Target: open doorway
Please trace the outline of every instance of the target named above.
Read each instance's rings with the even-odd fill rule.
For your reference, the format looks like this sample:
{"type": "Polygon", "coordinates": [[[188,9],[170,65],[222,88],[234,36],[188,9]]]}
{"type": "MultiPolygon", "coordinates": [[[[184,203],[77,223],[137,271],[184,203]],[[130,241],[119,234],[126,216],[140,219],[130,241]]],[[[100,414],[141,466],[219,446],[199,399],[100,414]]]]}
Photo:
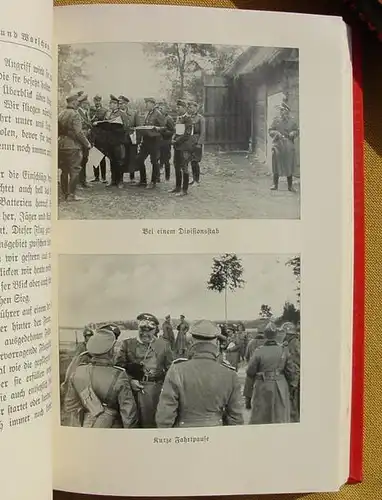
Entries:
{"type": "Polygon", "coordinates": [[[272,140],[270,136],[268,131],[273,121],[279,114],[279,108],[285,96],[283,92],[277,92],[279,93],[272,94],[267,96],[267,135],[266,133],[267,141],[267,146],[266,161],[267,165],[270,170],[272,169],[272,140]]]}

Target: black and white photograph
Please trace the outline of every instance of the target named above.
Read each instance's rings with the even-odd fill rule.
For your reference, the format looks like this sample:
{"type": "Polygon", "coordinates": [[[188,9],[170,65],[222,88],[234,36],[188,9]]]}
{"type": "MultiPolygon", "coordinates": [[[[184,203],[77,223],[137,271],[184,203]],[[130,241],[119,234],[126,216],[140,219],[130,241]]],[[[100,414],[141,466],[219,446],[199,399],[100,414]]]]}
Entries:
{"type": "Polygon", "coordinates": [[[125,428],[138,429],[207,427],[298,423],[300,419],[300,255],[250,254],[224,254],[126,255],[59,255],[59,365],[62,426],[93,428],[125,428]]]}
{"type": "Polygon", "coordinates": [[[152,219],[300,219],[300,209],[299,49],[293,48],[205,44],[198,43],[109,42],[65,45],[58,45],[58,218],[74,220],[152,219]]]}

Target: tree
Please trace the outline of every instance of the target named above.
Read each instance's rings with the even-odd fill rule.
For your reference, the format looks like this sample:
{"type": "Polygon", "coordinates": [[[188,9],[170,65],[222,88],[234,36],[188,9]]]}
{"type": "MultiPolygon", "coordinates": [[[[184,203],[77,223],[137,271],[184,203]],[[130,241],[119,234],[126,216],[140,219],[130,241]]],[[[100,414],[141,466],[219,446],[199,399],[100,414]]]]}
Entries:
{"type": "Polygon", "coordinates": [[[281,317],[282,322],[291,322],[295,324],[296,326],[300,319],[300,311],[296,308],[294,304],[289,302],[285,302],[283,310],[283,313],[281,317]]]}
{"type": "Polygon", "coordinates": [[[65,97],[74,89],[84,84],[89,78],[86,69],[86,65],[87,59],[93,54],[89,50],[82,48],[75,48],[71,45],[58,45],[58,90],[59,106],[65,106],[65,97]]]}
{"type": "Polygon", "coordinates": [[[272,318],[273,314],[270,306],[265,304],[262,304],[260,310],[259,317],[262,318],[272,318]]]}
{"type": "Polygon", "coordinates": [[[245,286],[245,281],[242,277],[244,270],[241,261],[236,254],[223,254],[225,255],[213,259],[212,270],[207,285],[207,289],[220,293],[224,293],[225,317],[225,322],[227,322],[228,313],[227,304],[227,299],[228,291],[235,292],[236,290],[245,286]]]}
{"type": "Polygon", "coordinates": [[[241,47],[223,46],[208,44],[178,43],[143,43],[143,49],[147,56],[153,59],[155,66],[160,69],[164,69],[172,85],[171,91],[172,97],[185,97],[186,93],[192,95],[194,99],[200,100],[202,95],[204,73],[219,74],[230,65],[238,54],[243,49],[241,47]]]}
{"type": "Polygon", "coordinates": [[[292,272],[296,278],[297,284],[297,286],[295,290],[297,294],[297,301],[299,306],[300,304],[300,299],[301,277],[301,267],[300,256],[297,256],[290,259],[286,262],[286,265],[292,268],[292,272]]]}

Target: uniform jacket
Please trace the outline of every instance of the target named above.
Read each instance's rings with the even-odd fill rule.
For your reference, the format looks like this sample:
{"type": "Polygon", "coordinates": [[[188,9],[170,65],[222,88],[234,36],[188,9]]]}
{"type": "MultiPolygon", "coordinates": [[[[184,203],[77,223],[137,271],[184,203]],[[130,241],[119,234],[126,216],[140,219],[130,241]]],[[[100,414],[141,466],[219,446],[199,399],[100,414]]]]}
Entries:
{"type": "Polygon", "coordinates": [[[90,115],[90,112],[86,109],[79,107],[78,112],[80,116],[82,124],[82,129],[87,138],[88,138],[92,127],[92,123],[90,115]]]}
{"type": "Polygon", "coordinates": [[[107,109],[102,106],[93,106],[90,108],[90,112],[89,114],[91,122],[102,121],[104,120],[107,112],[107,109]]]}
{"type": "Polygon", "coordinates": [[[298,382],[291,357],[287,348],[272,340],[267,340],[262,347],[258,348],[254,353],[247,367],[247,376],[254,380],[254,386],[252,400],[252,412],[250,420],[250,424],[285,423],[290,421],[290,403],[289,388],[295,387],[298,382]]]}
{"type": "MultiPolygon", "coordinates": [[[[165,116],[160,112],[158,108],[155,108],[147,113],[144,119],[143,125],[149,125],[161,128],[165,126],[165,116]]],[[[155,138],[159,139],[161,137],[161,133],[158,129],[158,131],[144,131],[142,134],[143,138],[155,138]]]]}
{"type": "Polygon", "coordinates": [[[172,349],[174,348],[175,340],[175,336],[174,334],[172,325],[170,321],[164,321],[163,326],[162,324],[163,338],[169,342],[172,349]]]}
{"type": "Polygon", "coordinates": [[[184,114],[177,117],[176,124],[182,124],[185,126],[185,130],[183,134],[175,134],[174,139],[174,149],[184,151],[192,151],[193,145],[192,141],[193,123],[191,116],[187,113],[184,114]]]}
{"type": "Polygon", "coordinates": [[[264,335],[260,334],[258,334],[255,338],[250,340],[247,346],[245,353],[245,359],[248,363],[256,349],[260,347],[265,343],[265,339],[264,335]]]}
{"type": "Polygon", "coordinates": [[[80,150],[83,148],[90,148],[90,144],[83,131],[81,118],[78,112],[69,106],[58,115],[58,149],[63,150],[80,150]]]}
{"type": "Polygon", "coordinates": [[[235,371],[228,366],[218,361],[217,348],[210,343],[197,343],[194,347],[192,359],[181,359],[174,361],[166,376],[159,402],[156,415],[156,423],[159,428],[182,427],[204,427],[228,425],[243,425],[243,416],[242,399],[239,379],[235,371]]]}
{"type": "Polygon", "coordinates": [[[124,129],[125,133],[125,137],[126,143],[130,144],[131,142],[130,134],[134,133],[134,128],[140,125],[139,120],[138,114],[134,112],[130,112],[129,110],[123,111],[122,110],[120,111],[124,129]]]}
{"type": "Polygon", "coordinates": [[[194,146],[198,145],[201,146],[204,144],[205,140],[205,119],[202,114],[196,113],[195,115],[191,115],[191,116],[193,123],[193,132],[192,136],[193,144],[194,146]]]}
{"type": "Polygon", "coordinates": [[[172,352],[168,342],[161,338],[156,338],[148,345],[141,342],[139,338],[129,338],[123,340],[116,358],[116,365],[123,367],[132,378],[138,378],[137,373],[139,364],[141,366],[146,380],[159,381],[163,381],[165,375],[173,360],[172,352]]]}
{"type": "Polygon", "coordinates": [[[163,127],[161,127],[160,131],[162,136],[163,142],[168,143],[170,142],[175,132],[175,123],[171,116],[167,114],[166,116],[165,114],[165,123],[163,127]]]}
{"type": "Polygon", "coordinates": [[[91,363],[83,364],[77,367],[70,379],[64,407],[65,411],[73,416],[71,423],[86,427],[90,427],[91,420],[86,410],[83,406],[80,396],[81,392],[87,387],[89,378],[89,367],[90,373],[91,386],[96,395],[105,408],[105,414],[110,418],[105,418],[109,425],[102,425],[103,419],[101,415],[100,422],[102,423],[95,426],[100,427],[136,427],[137,423],[137,410],[135,401],[128,377],[124,370],[113,365],[111,361],[102,358],[98,359],[93,358],[91,363]]]}

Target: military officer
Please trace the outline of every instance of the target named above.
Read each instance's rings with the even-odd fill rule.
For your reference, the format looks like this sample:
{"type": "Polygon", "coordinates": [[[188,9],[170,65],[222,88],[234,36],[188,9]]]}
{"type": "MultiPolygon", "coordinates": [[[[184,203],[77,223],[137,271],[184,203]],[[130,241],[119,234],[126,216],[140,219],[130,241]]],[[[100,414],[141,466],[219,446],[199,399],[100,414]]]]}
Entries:
{"type": "Polygon", "coordinates": [[[100,329],[88,340],[87,349],[92,361],[79,365],[69,380],[69,388],[65,399],[64,410],[69,415],[69,426],[80,426],[88,428],[136,427],[138,421],[136,404],[128,377],[124,369],[113,365],[113,352],[116,340],[113,332],[109,329],[100,329]]]}
{"type": "MultiPolygon", "coordinates": [[[[249,342],[246,348],[245,355],[244,357],[246,362],[249,363],[255,351],[264,344],[265,340],[264,332],[259,332],[255,328],[254,337],[249,342]]],[[[253,378],[246,376],[244,385],[243,394],[245,398],[246,405],[246,409],[251,409],[251,401],[253,392],[254,380],[253,378]]]]}
{"type": "Polygon", "coordinates": [[[293,363],[294,369],[298,382],[296,386],[292,387],[290,391],[291,407],[291,422],[298,422],[300,413],[300,341],[296,326],[291,322],[286,322],[281,326],[285,333],[284,346],[287,347],[293,363]]]}
{"type": "Polygon", "coordinates": [[[67,107],[58,115],[58,166],[61,172],[60,186],[65,199],[75,201],[80,199],[76,195],[76,190],[79,180],[83,155],[84,151],[89,151],[91,145],[83,131],[81,119],[78,113],[78,94],[74,93],[67,97],[67,107]]]}
{"type": "Polygon", "coordinates": [[[219,354],[217,339],[219,328],[210,321],[202,320],[197,322],[192,326],[191,331],[193,342],[190,358],[180,358],[174,361],[166,376],[160,398],[156,415],[156,420],[158,428],[181,427],[207,427],[227,425],[243,425],[243,413],[241,392],[239,378],[235,371],[227,364],[218,360],[219,354]]]}
{"type": "Polygon", "coordinates": [[[161,136],[161,128],[165,126],[165,118],[156,105],[156,99],[149,97],[144,99],[147,111],[143,125],[146,126],[153,126],[152,130],[146,130],[142,131],[142,139],[139,147],[139,151],[137,157],[137,162],[140,172],[140,181],[139,185],[143,187],[155,188],[158,180],[159,170],[159,152],[161,136]],[[150,161],[152,165],[152,170],[151,183],[147,186],[147,176],[145,164],[147,157],[150,157],[150,161]]]}
{"type": "Polygon", "coordinates": [[[174,193],[178,196],[184,196],[188,194],[189,178],[189,164],[193,147],[192,144],[192,138],[193,124],[192,119],[187,112],[187,106],[186,101],[178,98],[177,105],[177,111],[176,132],[173,140],[174,148],[174,155],[175,177],[176,184],[174,189],[170,190],[170,193],[174,193]]]}
{"type": "Polygon", "coordinates": [[[290,422],[290,389],[297,387],[297,379],[292,360],[287,348],[279,344],[276,339],[279,331],[272,321],[265,328],[264,334],[266,339],[263,346],[256,350],[251,358],[247,368],[247,376],[254,380],[253,392],[251,404],[252,410],[249,424],[287,423],[290,422]]]}
{"type": "Polygon", "coordinates": [[[114,187],[123,188],[123,171],[125,160],[125,146],[124,148],[125,134],[121,112],[119,105],[119,99],[111,93],[109,104],[109,109],[105,116],[105,121],[115,125],[115,130],[110,130],[108,134],[108,143],[107,148],[110,161],[111,177],[111,182],[106,186],[109,188],[114,187]]]}
{"type": "Polygon", "coordinates": [[[231,325],[227,324],[228,344],[226,350],[226,361],[232,365],[237,372],[238,370],[239,363],[240,359],[241,345],[241,340],[235,325],[231,325]]]}
{"type": "MultiPolygon", "coordinates": [[[[107,110],[102,104],[102,97],[98,94],[96,94],[93,99],[93,106],[90,107],[90,119],[92,123],[102,121],[104,120],[107,112],[107,110]]],[[[91,182],[100,182],[100,176],[102,183],[107,183],[106,178],[106,159],[104,156],[103,158],[98,166],[93,166],[94,178],[91,182]]],[[[97,147],[97,144],[94,145],[97,147]]]]}
{"type": "Polygon", "coordinates": [[[180,316],[180,321],[177,327],[178,333],[175,341],[174,348],[177,357],[181,357],[185,356],[188,348],[187,335],[189,331],[190,327],[188,323],[185,319],[185,317],[182,313],[180,316]]]}
{"type": "Polygon", "coordinates": [[[167,315],[164,322],[162,326],[163,338],[164,339],[168,342],[169,342],[171,349],[174,350],[175,346],[175,336],[173,331],[173,327],[171,321],[171,316],[167,315]]]}
{"type": "MultiPolygon", "coordinates": [[[[87,139],[91,142],[91,134],[92,124],[90,116],[90,105],[88,99],[88,95],[85,93],[83,93],[79,96],[78,101],[79,103],[78,112],[81,118],[83,132],[87,139]]],[[[86,168],[88,160],[89,154],[89,149],[84,148],[83,152],[83,156],[81,164],[81,170],[79,178],[80,185],[84,188],[88,188],[89,186],[86,180],[86,168]]]]}
{"type": "Polygon", "coordinates": [[[169,182],[170,178],[171,142],[173,136],[175,132],[175,123],[173,119],[168,112],[168,106],[163,100],[158,106],[165,118],[165,124],[160,131],[162,136],[160,146],[159,173],[164,167],[165,175],[165,180],[169,182]]]}
{"type": "Polygon", "coordinates": [[[190,101],[188,109],[193,122],[192,146],[191,159],[191,164],[193,179],[190,184],[191,185],[199,186],[200,180],[200,163],[202,159],[204,140],[205,142],[205,119],[202,114],[198,113],[199,107],[197,101],[190,101]]]}
{"type": "Polygon", "coordinates": [[[131,137],[135,134],[135,129],[139,124],[138,113],[130,111],[128,105],[130,101],[127,97],[120,95],[119,98],[119,108],[121,111],[121,115],[124,127],[125,135],[125,154],[124,173],[129,172],[129,182],[133,183],[135,179],[135,173],[137,149],[136,136],[135,137],[134,144],[131,137]]]}
{"type": "Polygon", "coordinates": [[[147,313],[142,313],[137,317],[138,325],[138,337],[125,339],[122,341],[120,349],[116,359],[116,364],[125,369],[127,373],[131,378],[131,384],[134,391],[138,407],[139,425],[142,428],[156,428],[155,415],[160,393],[166,373],[172,362],[173,358],[171,349],[168,343],[162,338],[157,337],[159,330],[159,321],[154,315],[147,313]]]}

